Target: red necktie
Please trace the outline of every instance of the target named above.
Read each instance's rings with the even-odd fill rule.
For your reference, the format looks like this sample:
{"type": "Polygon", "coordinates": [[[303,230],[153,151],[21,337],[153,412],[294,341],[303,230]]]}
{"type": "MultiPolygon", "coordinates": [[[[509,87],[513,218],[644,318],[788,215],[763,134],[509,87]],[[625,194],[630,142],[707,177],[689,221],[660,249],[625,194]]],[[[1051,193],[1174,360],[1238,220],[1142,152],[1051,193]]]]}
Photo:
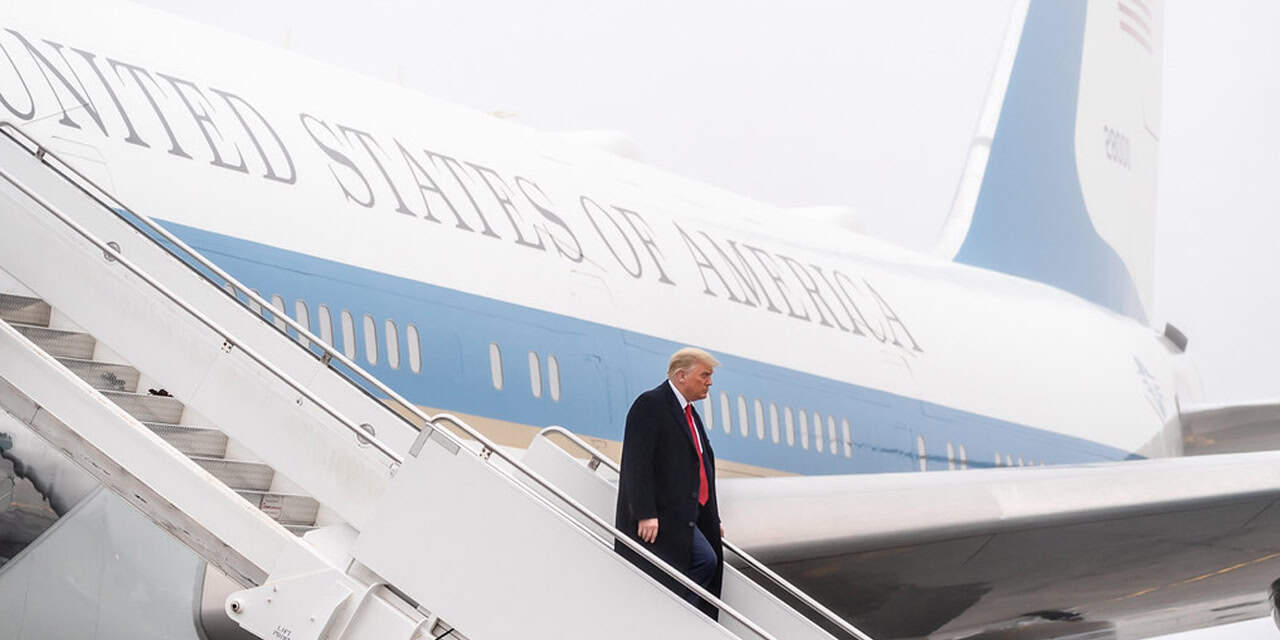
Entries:
{"type": "Polygon", "coordinates": [[[699,470],[699,478],[698,501],[700,505],[704,505],[708,502],[709,495],[708,480],[703,459],[701,443],[695,425],[692,414],[692,405],[690,404],[685,406],[685,413],[695,445],[698,456],[699,470]]]}

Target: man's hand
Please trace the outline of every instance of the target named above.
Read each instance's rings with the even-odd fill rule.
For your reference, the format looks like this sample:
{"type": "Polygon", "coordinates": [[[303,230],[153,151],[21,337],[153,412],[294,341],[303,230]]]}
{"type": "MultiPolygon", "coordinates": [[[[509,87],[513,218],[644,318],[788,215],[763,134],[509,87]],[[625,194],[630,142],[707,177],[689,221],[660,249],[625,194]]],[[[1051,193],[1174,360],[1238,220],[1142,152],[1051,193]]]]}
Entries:
{"type": "Polygon", "coordinates": [[[659,526],[659,522],[657,518],[650,518],[648,519],[640,520],[638,526],[638,536],[645,542],[651,544],[655,542],[658,532],[659,526]]]}

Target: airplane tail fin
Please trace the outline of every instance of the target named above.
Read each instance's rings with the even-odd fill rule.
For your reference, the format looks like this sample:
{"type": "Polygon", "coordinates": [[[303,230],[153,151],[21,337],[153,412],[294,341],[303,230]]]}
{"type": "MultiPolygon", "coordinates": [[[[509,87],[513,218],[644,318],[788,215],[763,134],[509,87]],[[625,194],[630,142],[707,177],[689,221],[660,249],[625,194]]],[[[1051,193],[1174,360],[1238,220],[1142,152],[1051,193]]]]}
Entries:
{"type": "Polygon", "coordinates": [[[1155,231],[1156,179],[1160,115],[1162,25],[1162,0],[1094,0],[1087,3],[1034,0],[1015,5],[1010,31],[953,205],[936,252],[955,261],[1044,282],[1146,323],[1151,306],[1155,231]]]}

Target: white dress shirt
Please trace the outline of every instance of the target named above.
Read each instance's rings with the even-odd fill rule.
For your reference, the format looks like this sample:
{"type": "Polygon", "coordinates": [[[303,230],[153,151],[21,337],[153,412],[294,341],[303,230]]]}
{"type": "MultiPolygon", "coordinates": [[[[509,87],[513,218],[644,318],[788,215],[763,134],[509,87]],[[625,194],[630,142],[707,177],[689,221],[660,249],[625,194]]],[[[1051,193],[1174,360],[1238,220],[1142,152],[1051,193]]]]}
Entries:
{"type": "MultiPolygon", "coordinates": [[[[668,379],[668,383],[673,391],[681,407],[682,414],[688,410],[686,408],[691,404],[683,395],[670,379],[668,379]]],[[[702,450],[700,438],[694,438],[696,447],[699,455],[702,455],[702,450]]]]}

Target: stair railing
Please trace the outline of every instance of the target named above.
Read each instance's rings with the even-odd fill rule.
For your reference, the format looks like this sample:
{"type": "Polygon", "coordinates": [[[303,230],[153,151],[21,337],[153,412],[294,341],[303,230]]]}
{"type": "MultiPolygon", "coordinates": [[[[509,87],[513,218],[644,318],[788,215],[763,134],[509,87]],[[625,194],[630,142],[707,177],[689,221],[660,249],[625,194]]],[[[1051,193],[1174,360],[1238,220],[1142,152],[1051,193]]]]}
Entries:
{"type": "MultiPolygon", "coordinates": [[[[430,416],[280,310],[148,217],[128,207],[113,195],[12,123],[4,120],[0,125],[0,134],[25,149],[45,165],[113,214],[135,228],[140,222],[146,229],[139,229],[159,246],[236,300],[242,307],[271,326],[276,326],[250,307],[237,294],[242,294],[322,351],[319,355],[291,338],[296,344],[324,362],[345,380],[377,401],[357,380],[332,365],[335,360],[349,371],[434,429],[437,421],[450,423],[482,445],[478,455],[487,461],[495,455],[571,508],[605,530],[616,540],[650,562],[670,577],[764,640],[778,640],[763,628],[598,516],[523,463],[507,453],[465,421],[448,414],[430,416]],[[224,281],[220,286],[208,273],[215,274],[224,281]],[[172,245],[165,247],[151,232],[172,245]],[[179,248],[195,265],[176,253],[179,248]]],[[[105,243],[0,167],[0,176],[151,286],[233,344],[237,344],[231,336],[212,321],[138,268],[105,243]]],[[[243,345],[238,345],[253,359],[343,424],[363,441],[369,441],[398,466],[404,459],[367,431],[347,419],[292,379],[243,345]]],[[[535,498],[590,534],[581,523],[544,497],[535,494],[535,498]]],[[[437,429],[461,447],[469,449],[450,429],[437,429]]],[[[392,411],[405,423],[419,432],[424,430],[405,416],[392,411]]]]}
{"type": "MultiPolygon", "coordinates": [[[[772,570],[757,559],[727,539],[722,539],[723,546],[741,560],[744,564],[763,576],[788,595],[800,601],[820,616],[827,622],[859,640],[872,640],[866,634],[772,570]]],[[[543,429],[538,433],[539,437],[549,438],[553,436],[560,436],[590,456],[587,466],[594,471],[602,465],[620,475],[620,466],[611,459],[571,431],[559,425],[553,425],[543,429]]]]}

